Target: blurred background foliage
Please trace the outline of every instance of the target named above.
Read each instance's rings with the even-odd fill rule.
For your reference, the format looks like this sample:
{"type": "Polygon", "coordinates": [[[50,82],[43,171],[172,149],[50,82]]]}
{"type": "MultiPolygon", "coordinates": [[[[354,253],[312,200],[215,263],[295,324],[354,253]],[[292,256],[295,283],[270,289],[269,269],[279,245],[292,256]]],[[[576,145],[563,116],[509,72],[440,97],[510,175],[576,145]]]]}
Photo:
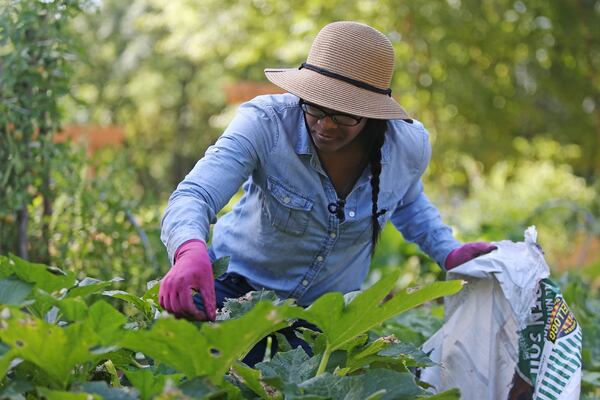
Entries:
{"type": "MultiPolygon", "coordinates": [[[[304,60],[314,37],[322,26],[334,20],[358,20],[376,27],[390,38],[396,50],[396,69],[392,86],[394,97],[430,130],[435,153],[425,179],[427,192],[461,240],[520,240],[525,226],[535,224],[551,264],[558,270],[582,268],[598,262],[600,159],[600,1],[586,0],[546,1],[464,0],[401,2],[386,0],[315,0],[283,2],[272,0],[213,1],[106,0],[70,1],[2,0],[1,57],[3,199],[16,192],[17,200],[0,204],[1,252],[16,251],[18,210],[26,209],[30,217],[27,232],[31,257],[102,277],[118,272],[135,291],[150,277],[159,277],[169,266],[158,236],[161,214],[169,194],[222,131],[239,105],[227,94],[245,81],[264,82],[264,67],[296,67],[304,60]],[[31,86],[62,84],[55,91],[48,136],[60,131],[60,126],[119,126],[125,133],[125,140],[94,153],[60,144],[41,146],[37,133],[42,125],[26,114],[19,136],[14,131],[14,89],[8,76],[24,76],[12,63],[26,59],[18,52],[45,41],[17,37],[24,21],[35,21],[44,15],[55,17],[54,31],[38,31],[54,44],[49,53],[60,59],[60,80],[45,79],[40,69],[23,63],[31,86]],[[46,147],[46,162],[34,157],[15,174],[12,142],[28,148],[46,147]]],[[[438,267],[391,228],[387,226],[373,264],[377,268],[403,267],[407,272],[403,285],[441,277],[438,267]]],[[[48,87],[37,91],[48,98],[48,87]]]]}

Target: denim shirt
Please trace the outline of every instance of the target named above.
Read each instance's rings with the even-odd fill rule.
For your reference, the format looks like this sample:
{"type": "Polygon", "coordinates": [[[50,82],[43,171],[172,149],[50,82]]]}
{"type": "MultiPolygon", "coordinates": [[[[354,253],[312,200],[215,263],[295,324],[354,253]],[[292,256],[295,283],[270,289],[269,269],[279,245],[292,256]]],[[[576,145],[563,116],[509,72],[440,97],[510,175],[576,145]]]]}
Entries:
{"type": "MultiPolygon", "coordinates": [[[[253,287],[274,290],[280,297],[297,299],[300,305],[307,305],[326,292],[335,291],[345,293],[359,289],[369,269],[372,231],[372,210],[370,168],[366,168],[347,197],[343,222],[328,210],[328,205],[338,199],[333,184],[321,165],[307,130],[298,98],[290,94],[257,97],[241,106],[235,118],[214,145],[209,147],[204,155],[171,195],[162,222],[162,238],[172,262],[177,247],[191,239],[208,240],[210,224],[215,224],[209,254],[213,260],[225,256],[230,256],[228,271],[243,275],[253,287]],[[232,211],[217,219],[217,214],[243,185],[244,194],[232,211]]],[[[390,120],[382,149],[378,210],[386,210],[378,218],[381,227],[390,219],[406,240],[415,242],[441,266],[450,251],[459,246],[449,227],[443,224],[438,211],[429,201],[423,192],[421,177],[430,160],[431,150],[427,132],[419,121],[390,120]]]]}

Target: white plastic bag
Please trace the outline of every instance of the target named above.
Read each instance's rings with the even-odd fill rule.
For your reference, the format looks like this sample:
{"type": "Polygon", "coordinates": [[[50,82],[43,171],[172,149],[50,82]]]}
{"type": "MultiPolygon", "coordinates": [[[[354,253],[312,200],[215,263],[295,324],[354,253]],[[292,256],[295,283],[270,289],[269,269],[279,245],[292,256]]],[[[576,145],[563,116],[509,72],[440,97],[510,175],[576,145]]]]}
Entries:
{"type": "Polygon", "coordinates": [[[421,379],[433,386],[435,393],[455,387],[461,389],[461,399],[485,400],[517,398],[519,391],[532,399],[579,399],[581,377],[581,330],[565,302],[557,286],[548,279],[549,271],[541,250],[537,245],[535,228],[530,226],[525,233],[525,242],[502,241],[497,243],[498,249],[455,268],[448,273],[448,279],[465,279],[468,283],[460,293],[447,299],[445,305],[445,322],[442,328],[423,345],[423,350],[431,353],[430,358],[440,365],[422,370],[421,379]]]}

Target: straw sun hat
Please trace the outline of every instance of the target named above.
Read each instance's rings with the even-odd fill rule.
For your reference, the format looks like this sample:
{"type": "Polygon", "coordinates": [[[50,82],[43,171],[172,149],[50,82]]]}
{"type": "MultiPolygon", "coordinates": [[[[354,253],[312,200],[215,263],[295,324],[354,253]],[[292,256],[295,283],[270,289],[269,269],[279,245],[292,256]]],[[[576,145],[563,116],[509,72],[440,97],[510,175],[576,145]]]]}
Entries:
{"type": "Polygon", "coordinates": [[[391,96],[390,86],[394,65],[394,52],[391,43],[382,33],[367,25],[355,22],[335,22],[325,26],[315,38],[306,61],[297,69],[265,69],[265,76],[274,84],[308,102],[348,114],[377,119],[402,119],[409,118],[406,112],[391,96]]]}

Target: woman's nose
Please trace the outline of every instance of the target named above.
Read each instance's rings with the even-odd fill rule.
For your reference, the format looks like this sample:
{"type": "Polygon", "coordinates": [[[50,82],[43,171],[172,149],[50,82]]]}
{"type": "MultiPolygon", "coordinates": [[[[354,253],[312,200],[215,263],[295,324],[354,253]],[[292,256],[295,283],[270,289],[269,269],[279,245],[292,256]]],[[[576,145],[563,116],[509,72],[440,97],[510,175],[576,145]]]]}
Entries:
{"type": "Polygon", "coordinates": [[[323,128],[327,129],[331,129],[337,127],[337,125],[332,119],[330,116],[325,116],[317,121],[323,128]]]}

